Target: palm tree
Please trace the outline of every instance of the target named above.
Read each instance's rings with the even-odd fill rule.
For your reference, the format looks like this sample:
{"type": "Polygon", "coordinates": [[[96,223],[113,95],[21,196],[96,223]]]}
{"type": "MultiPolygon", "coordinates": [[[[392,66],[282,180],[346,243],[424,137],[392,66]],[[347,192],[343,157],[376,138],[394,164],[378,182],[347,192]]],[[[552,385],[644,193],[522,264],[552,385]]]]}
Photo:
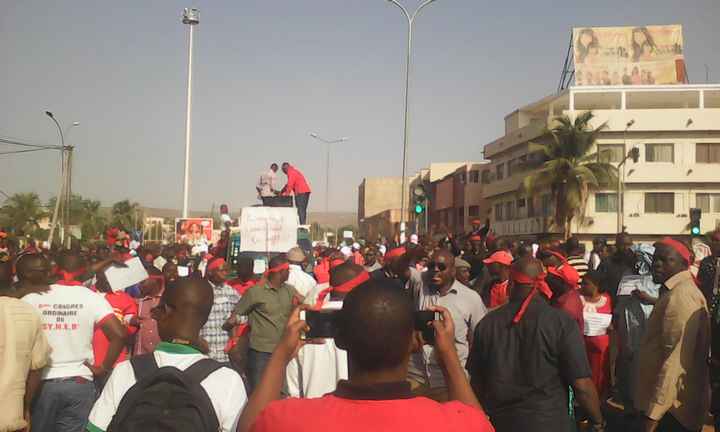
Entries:
{"type": "Polygon", "coordinates": [[[82,231],[82,238],[88,240],[97,238],[104,232],[104,228],[106,224],[106,218],[101,214],[100,209],[101,204],[100,201],[89,199],[83,199],[81,205],[81,213],[80,220],[82,231]]]}
{"type": "Polygon", "coordinates": [[[590,110],[573,119],[567,116],[562,116],[555,119],[556,125],[546,133],[552,138],[543,144],[530,143],[529,152],[540,152],[544,157],[544,162],[538,169],[523,180],[523,191],[529,196],[543,190],[550,190],[555,205],[554,226],[563,228],[564,238],[568,239],[571,235],[571,223],[576,216],[583,216],[590,191],[612,184],[617,181],[617,168],[613,165],[600,161],[596,152],[591,152],[600,133],[607,127],[606,122],[594,129],[589,125],[594,116],[590,110]]]}
{"type": "Polygon", "coordinates": [[[0,209],[0,220],[2,220],[2,225],[7,226],[18,235],[22,235],[31,234],[39,228],[38,220],[47,215],[43,208],[42,204],[39,197],[36,193],[17,193],[8,198],[0,209]]]}
{"type": "Polygon", "coordinates": [[[142,222],[142,212],[138,203],[134,202],[132,203],[128,200],[124,200],[115,203],[112,207],[112,221],[113,225],[127,229],[133,229],[137,228],[138,222],[142,222]]]}

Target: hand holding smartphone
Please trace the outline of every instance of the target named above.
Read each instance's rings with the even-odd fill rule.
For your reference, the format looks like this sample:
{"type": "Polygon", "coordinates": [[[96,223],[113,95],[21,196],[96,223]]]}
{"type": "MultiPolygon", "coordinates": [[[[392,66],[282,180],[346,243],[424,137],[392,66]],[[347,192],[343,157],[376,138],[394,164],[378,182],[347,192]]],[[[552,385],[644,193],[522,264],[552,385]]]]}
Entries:
{"type": "Polygon", "coordinates": [[[435,345],[435,330],[431,323],[433,321],[438,321],[442,319],[442,313],[429,310],[415,311],[415,330],[420,331],[426,344],[431,345],[435,345]]]}
{"type": "Polygon", "coordinates": [[[313,339],[334,338],[337,332],[337,318],[340,311],[338,310],[321,310],[317,311],[313,310],[304,310],[300,312],[300,319],[306,322],[310,329],[303,334],[303,339],[313,339]]]}

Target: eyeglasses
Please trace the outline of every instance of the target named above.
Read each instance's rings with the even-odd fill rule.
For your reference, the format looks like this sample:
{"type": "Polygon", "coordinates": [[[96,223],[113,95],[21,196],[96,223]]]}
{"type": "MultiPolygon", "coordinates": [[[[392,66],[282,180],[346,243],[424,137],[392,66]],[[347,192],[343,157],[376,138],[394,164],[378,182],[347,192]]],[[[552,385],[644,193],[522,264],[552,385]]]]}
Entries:
{"type": "Polygon", "coordinates": [[[440,272],[444,272],[448,268],[446,264],[441,262],[436,262],[432,261],[428,263],[428,269],[432,270],[436,269],[440,272]]]}

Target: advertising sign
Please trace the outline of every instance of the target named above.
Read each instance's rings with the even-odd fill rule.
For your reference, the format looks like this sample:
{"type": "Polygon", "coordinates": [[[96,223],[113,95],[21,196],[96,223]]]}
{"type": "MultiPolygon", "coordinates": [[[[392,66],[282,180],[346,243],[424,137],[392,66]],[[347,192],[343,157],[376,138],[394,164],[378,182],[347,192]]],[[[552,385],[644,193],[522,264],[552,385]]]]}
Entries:
{"type": "Polygon", "coordinates": [[[213,227],[213,220],[209,218],[179,218],[175,220],[175,225],[176,243],[189,244],[193,246],[201,246],[206,245],[212,241],[213,227]]]}
{"type": "Polygon", "coordinates": [[[577,86],[598,85],[640,85],[685,83],[686,79],[683,48],[682,26],[678,25],[664,25],[662,26],[630,27],[591,27],[573,29],[573,40],[575,71],[575,82],[577,86]]]}

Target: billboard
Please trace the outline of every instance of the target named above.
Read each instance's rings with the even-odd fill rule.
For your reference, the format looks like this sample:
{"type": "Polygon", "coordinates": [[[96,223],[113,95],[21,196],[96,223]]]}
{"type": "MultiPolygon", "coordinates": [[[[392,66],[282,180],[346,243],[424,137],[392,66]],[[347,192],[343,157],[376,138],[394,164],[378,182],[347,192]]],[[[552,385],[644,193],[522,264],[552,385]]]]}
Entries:
{"type": "Polygon", "coordinates": [[[682,26],[678,25],[664,25],[641,27],[615,27],[573,28],[573,41],[575,72],[575,82],[576,86],[597,85],[630,85],[677,84],[686,82],[683,48],[682,26]]]}
{"type": "Polygon", "coordinates": [[[175,229],[176,239],[176,243],[189,244],[193,246],[206,246],[212,241],[213,227],[213,220],[209,218],[179,218],[175,220],[176,231],[175,229]]]}

